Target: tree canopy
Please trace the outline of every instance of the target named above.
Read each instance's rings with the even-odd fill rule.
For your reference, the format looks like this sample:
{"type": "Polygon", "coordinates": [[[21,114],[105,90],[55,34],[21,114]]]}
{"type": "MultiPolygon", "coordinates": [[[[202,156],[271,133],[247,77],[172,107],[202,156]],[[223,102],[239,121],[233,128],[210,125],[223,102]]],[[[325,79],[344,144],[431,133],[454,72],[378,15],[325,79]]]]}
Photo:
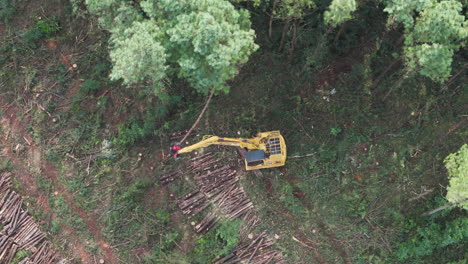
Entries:
{"type": "Polygon", "coordinates": [[[176,15],[176,24],[165,32],[168,34],[171,53],[180,67],[179,76],[186,78],[199,92],[206,93],[208,88],[213,87],[228,93],[229,89],[224,83],[236,75],[238,65],[246,62],[249,56],[257,47],[253,41],[255,36],[254,31],[250,29],[249,14],[245,11],[237,11],[228,1],[207,0],[187,1],[184,13],[176,15]]]}
{"type": "Polygon", "coordinates": [[[467,210],[468,210],[468,145],[464,144],[458,151],[449,155],[445,160],[445,165],[448,171],[449,179],[449,185],[447,188],[447,194],[446,196],[447,200],[467,210]]]}
{"type": "Polygon", "coordinates": [[[131,4],[131,2],[124,0],[85,0],[85,3],[90,13],[96,15],[98,18],[99,23],[103,28],[112,32],[116,32],[121,31],[131,26],[134,21],[142,20],[143,18],[142,14],[135,8],[131,4]]]}
{"type": "MultiPolygon", "coordinates": [[[[0,143],[3,147],[0,162],[0,191],[0,201],[12,199],[13,191],[30,196],[24,204],[0,203],[9,218],[0,218],[0,226],[11,226],[10,220],[31,206],[41,222],[53,245],[73,242],[74,246],[56,247],[59,258],[88,262],[95,256],[111,263],[187,263],[200,264],[231,261],[235,255],[241,263],[263,260],[278,263],[466,263],[468,235],[468,135],[466,131],[467,35],[467,0],[53,0],[0,0],[0,143]],[[203,140],[203,135],[212,134],[224,137],[250,138],[260,131],[281,131],[287,146],[287,160],[283,167],[262,170],[263,178],[242,169],[245,157],[232,148],[214,146],[172,159],[167,151],[174,142],[183,147],[203,140]]],[[[23,263],[45,251],[7,249],[8,263],[23,263]]],[[[268,157],[271,145],[263,150],[268,157]]]]}
{"type": "Polygon", "coordinates": [[[167,58],[166,50],[159,41],[163,36],[157,25],[151,20],[139,21],[134,23],[120,34],[116,34],[113,40],[114,46],[110,53],[111,60],[113,61],[113,69],[111,75],[111,79],[117,80],[122,78],[125,84],[142,82],[150,79],[157,83],[166,76],[166,56],[167,58]]]}
{"type": "Polygon", "coordinates": [[[404,24],[405,28],[405,42],[404,53],[407,67],[412,71],[417,71],[422,75],[430,78],[435,81],[442,82],[448,79],[450,75],[453,54],[460,48],[468,35],[468,25],[464,16],[460,14],[462,11],[462,4],[454,0],[446,0],[438,2],[434,0],[408,1],[397,0],[389,0],[385,11],[391,15],[391,18],[404,24]]]}
{"type": "Polygon", "coordinates": [[[356,10],[357,6],[356,1],[354,0],[333,0],[329,7],[329,10],[325,11],[324,16],[324,18],[325,22],[333,27],[335,27],[338,25],[351,18],[351,13],[356,10]]]}
{"type": "Polygon", "coordinates": [[[279,1],[277,10],[275,8],[273,15],[278,18],[287,19],[299,19],[303,17],[307,9],[311,9],[315,8],[315,4],[314,1],[310,0],[281,0],[283,1],[279,1]]]}
{"type": "Polygon", "coordinates": [[[124,0],[85,0],[90,12],[98,16],[101,26],[111,32],[111,48],[110,55],[114,65],[111,74],[112,79],[123,79],[124,84],[140,83],[148,80],[159,92],[160,81],[173,73],[179,77],[185,78],[197,91],[207,94],[210,89],[217,91],[229,92],[229,88],[225,83],[236,75],[239,66],[247,61],[249,56],[259,47],[254,43],[255,33],[250,27],[249,13],[244,10],[236,10],[230,2],[214,0],[172,1],[165,0],[161,1],[148,0],[140,2],[137,7],[124,0]]]}

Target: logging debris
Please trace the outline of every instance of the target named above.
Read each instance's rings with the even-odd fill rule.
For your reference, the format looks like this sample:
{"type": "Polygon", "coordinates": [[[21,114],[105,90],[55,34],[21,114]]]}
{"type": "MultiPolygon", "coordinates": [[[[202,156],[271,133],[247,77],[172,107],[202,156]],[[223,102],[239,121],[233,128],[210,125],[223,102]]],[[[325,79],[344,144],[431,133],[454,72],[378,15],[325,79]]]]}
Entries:
{"type": "MultiPolygon", "coordinates": [[[[170,140],[173,141],[182,139],[189,131],[190,130],[182,130],[184,131],[180,131],[174,132],[170,134],[169,135],[170,140]]],[[[197,130],[196,128],[195,130],[191,131],[189,135],[188,133],[188,137],[191,137],[196,136],[197,130]]]]}
{"type": "Polygon", "coordinates": [[[215,262],[214,264],[227,264],[236,263],[257,264],[261,264],[274,263],[281,264],[285,263],[282,255],[279,251],[271,249],[271,247],[274,243],[274,241],[266,236],[266,232],[262,232],[262,233],[254,237],[253,239],[244,241],[234,248],[230,254],[223,258],[215,262]]]}
{"type": "MultiPolygon", "coordinates": [[[[281,252],[273,249],[274,240],[270,239],[265,232],[255,235],[253,234],[255,229],[261,220],[254,212],[252,203],[242,187],[239,183],[239,176],[237,171],[231,166],[223,163],[211,152],[189,159],[187,167],[189,173],[193,173],[195,182],[199,188],[178,198],[176,202],[183,214],[191,218],[211,206],[211,209],[199,223],[193,225],[196,233],[204,233],[210,231],[223,217],[230,220],[238,218],[242,219],[239,231],[239,243],[230,254],[221,259],[217,260],[214,264],[248,263],[250,264],[285,263],[281,252]]],[[[159,177],[160,184],[167,184],[182,177],[184,173],[180,169],[159,177]]]]}
{"type": "Polygon", "coordinates": [[[175,171],[174,171],[159,178],[159,181],[161,185],[165,185],[174,181],[182,176],[182,172],[179,170],[175,171]]]}
{"type": "Polygon", "coordinates": [[[10,189],[12,184],[11,181],[11,173],[0,173],[0,226],[2,226],[0,233],[0,263],[10,263],[19,250],[28,250],[33,253],[21,261],[20,264],[48,264],[60,262],[59,257],[48,241],[45,241],[46,235],[39,228],[39,226],[28,212],[22,209],[23,200],[20,195],[10,189]]]}

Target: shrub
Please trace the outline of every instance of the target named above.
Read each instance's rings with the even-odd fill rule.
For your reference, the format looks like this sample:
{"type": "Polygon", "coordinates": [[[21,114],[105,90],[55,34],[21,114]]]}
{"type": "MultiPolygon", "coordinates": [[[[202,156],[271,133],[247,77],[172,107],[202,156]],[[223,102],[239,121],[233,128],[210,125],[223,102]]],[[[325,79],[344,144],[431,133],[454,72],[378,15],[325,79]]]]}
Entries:
{"type": "Polygon", "coordinates": [[[14,0],[0,0],[0,21],[6,24],[8,24],[10,19],[15,12],[16,11],[15,6],[16,1],[14,0]]]}
{"type": "Polygon", "coordinates": [[[11,261],[12,261],[11,264],[15,264],[23,262],[22,261],[22,260],[31,255],[31,251],[27,250],[22,250],[17,251],[14,257],[11,261]]]}
{"type": "Polygon", "coordinates": [[[80,91],[83,93],[88,94],[88,95],[93,93],[99,90],[101,86],[101,84],[99,81],[93,80],[86,80],[82,85],[80,88],[80,91]]]}
{"type": "Polygon", "coordinates": [[[201,264],[204,263],[212,263],[216,258],[227,255],[238,243],[239,235],[238,233],[240,225],[240,220],[235,220],[233,221],[222,221],[218,228],[209,232],[203,236],[197,238],[196,243],[193,249],[192,253],[192,257],[193,263],[201,264]]]}
{"type": "Polygon", "coordinates": [[[412,259],[413,260],[419,259],[421,257],[430,255],[434,253],[436,249],[442,249],[454,244],[462,242],[468,238],[468,219],[464,217],[460,217],[443,225],[436,223],[432,223],[426,227],[421,227],[417,228],[417,234],[408,241],[401,243],[396,253],[397,256],[400,261],[412,259]]]}
{"type": "Polygon", "coordinates": [[[43,39],[47,39],[52,37],[56,33],[61,29],[56,19],[52,17],[53,18],[46,18],[38,21],[22,36],[22,40],[25,44],[31,48],[37,48],[37,42],[43,39]]]}

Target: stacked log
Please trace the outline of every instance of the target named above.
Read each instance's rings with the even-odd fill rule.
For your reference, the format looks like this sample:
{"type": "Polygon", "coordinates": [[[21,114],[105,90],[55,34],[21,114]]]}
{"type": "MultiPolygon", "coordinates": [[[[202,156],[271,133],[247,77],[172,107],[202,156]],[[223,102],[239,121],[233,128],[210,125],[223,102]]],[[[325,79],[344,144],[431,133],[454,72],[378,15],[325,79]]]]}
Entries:
{"type": "Polygon", "coordinates": [[[17,245],[12,242],[6,235],[1,235],[0,233],[0,263],[11,263],[11,261],[16,253],[17,249],[17,245]]]}
{"type": "Polygon", "coordinates": [[[240,241],[244,241],[248,239],[249,235],[253,232],[257,225],[260,221],[260,218],[256,215],[254,213],[252,209],[251,211],[247,212],[242,219],[242,220],[239,232],[239,239],[240,241]]]}
{"type": "Polygon", "coordinates": [[[161,185],[165,185],[174,181],[182,176],[182,172],[179,170],[175,170],[177,171],[173,171],[165,175],[160,177],[159,180],[159,181],[161,185]]]}
{"type": "Polygon", "coordinates": [[[195,225],[195,231],[198,233],[205,233],[207,232],[216,225],[219,220],[219,218],[215,213],[211,212],[210,211],[205,217],[199,224],[195,225]]]}
{"type": "Polygon", "coordinates": [[[202,211],[210,205],[205,195],[197,190],[197,191],[192,192],[183,196],[182,198],[178,199],[177,203],[179,207],[185,215],[189,215],[189,219],[190,218],[196,215],[202,211]]]}
{"type": "Polygon", "coordinates": [[[191,170],[192,172],[196,174],[208,169],[212,168],[212,167],[216,161],[220,161],[215,159],[214,158],[214,153],[210,152],[203,154],[193,158],[189,160],[189,164],[187,168],[191,170]]]}
{"type": "Polygon", "coordinates": [[[26,250],[35,249],[37,245],[41,243],[45,237],[45,234],[40,231],[39,226],[28,213],[21,208],[22,204],[22,198],[16,193],[14,191],[8,190],[1,199],[0,204],[0,222],[3,226],[1,234],[8,236],[8,238],[20,248],[26,250]]]}
{"type": "Polygon", "coordinates": [[[4,228],[0,231],[0,263],[10,263],[18,250],[28,250],[33,253],[31,257],[25,259],[20,263],[38,263],[42,264],[57,263],[59,258],[48,242],[44,241],[46,236],[39,228],[39,226],[28,212],[22,209],[22,205],[23,201],[20,195],[10,189],[11,185],[11,181],[10,174],[2,173],[0,176],[0,223],[4,228]]]}
{"type": "Polygon", "coordinates": [[[10,188],[12,184],[10,176],[12,174],[8,173],[3,173],[1,174],[0,175],[0,195],[4,193],[10,188]]]}
{"type": "Polygon", "coordinates": [[[204,193],[210,201],[218,207],[227,218],[232,219],[240,217],[253,208],[253,205],[248,198],[242,187],[238,183],[237,171],[230,167],[232,166],[220,164],[218,159],[215,158],[212,153],[208,153],[191,160],[189,167],[196,175],[195,180],[200,187],[200,191],[204,193]]]}
{"type": "MultiPolygon", "coordinates": [[[[17,229],[18,219],[20,216],[23,216],[21,207],[22,203],[21,197],[12,191],[8,190],[5,194],[0,201],[0,222],[4,226],[2,232],[7,235],[10,235],[17,229]]],[[[23,220],[23,219],[18,220],[23,220]]]]}
{"type": "Polygon", "coordinates": [[[21,226],[19,226],[16,233],[12,236],[12,240],[22,248],[22,249],[29,250],[33,248],[36,249],[38,244],[43,241],[46,237],[44,233],[39,230],[39,225],[35,223],[31,217],[25,217],[23,221],[21,226]]]}
{"type": "Polygon", "coordinates": [[[250,241],[246,241],[235,247],[231,254],[215,262],[215,264],[247,263],[254,264],[265,264],[273,262],[279,264],[285,262],[280,251],[270,249],[275,242],[266,236],[266,231],[254,237],[250,241]]]}
{"type": "MultiPolygon", "coordinates": [[[[189,161],[188,169],[196,175],[195,180],[200,189],[190,193],[179,199],[178,204],[183,213],[192,216],[197,214],[209,206],[210,203],[217,207],[222,214],[229,219],[234,219],[240,217],[251,210],[253,206],[242,188],[238,184],[237,172],[231,166],[220,163],[213,153],[209,152],[191,159],[189,161]]],[[[199,225],[195,228],[197,232],[207,232],[210,228],[214,226],[217,221],[217,217],[209,214],[202,221],[199,225]]]]}
{"type": "Polygon", "coordinates": [[[207,196],[212,197],[218,194],[233,185],[239,180],[235,177],[236,171],[231,169],[229,166],[224,166],[219,168],[218,168],[213,171],[208,171],[207,173],[199,175],[195,179],[197,183],[201,188],[201,189],[207,196]]]}
{"type": "Polygon", "coordinates": [[[57,262],[57,257],[55,252],[52,248],[49,242],[46,241],[40,246],[36,252],[35,252],[29,257],[21,261],[19,264],[27,264],[31,263],[38,264],[61,263],[61,261],[57,262]]]}
{"type": "MultiPolygon", "coordinates": [[[[199,188],[179,198],[177,204],[184,214],[190,217],[198,214],[211,204],[213,208],[198,224],[194,224],[195,233],[203,233],[207,232],[217,224],[221,217],[229,219],[242,218],[242,223],[239,232],[239,245],[235,247],[231,254],[217,261],[216,264],[246,263],[255,264],[284,263],[282,253],[271,248],[275,241],[267,237],[266,232],[253,236],[254,231],[261,219],[253,212],[253,204],[239,183],[239,178],[236,170],[229,165],[223,164],[215,157],[214,153],[205,153],[189,160],[188,170],[195,174],[195,181],[199,188]]],[[[175,174],[167,174],[163,179],[170,179],[175,174]]]]}

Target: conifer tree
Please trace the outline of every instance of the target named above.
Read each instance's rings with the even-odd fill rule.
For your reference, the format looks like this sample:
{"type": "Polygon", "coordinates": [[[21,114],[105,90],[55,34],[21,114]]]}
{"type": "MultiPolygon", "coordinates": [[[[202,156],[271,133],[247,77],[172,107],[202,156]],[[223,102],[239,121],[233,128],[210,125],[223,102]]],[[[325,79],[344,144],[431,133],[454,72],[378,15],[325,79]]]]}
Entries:
{"type": "Polygon", "coordinates": [[[125,84],[149,82],[156,87],[155,91],[158,93],[161,79],[175,75],[184,78],[198,91],[206,94],[211,89],[228,93],[229,89],[225,83],[237,74],[240,65],[246,62],[248,58],[258,47],[254,42],[255,34],[250,27],[249,13],[244,10],[236,10],[230,2],[223,0],[193,0],[189,1],[151,0],[140,1],[137,5],[134,1],[118,0],[86,0],[89,11],[98,16],[98,20],[102,27],[111,32],[111,46],[110,56],[114,65],[111,74],[112,79],[122,79],[125,84]]]}
{"type": "Polygon", "coordinates": [[[405,42],[404,53],[407,67],[409,71],[416,71],[425,76],[435,81],[442,82],[448,79],[450,75],[453,54],[464,44],[468,35],[468,23],[462,13],[462,5],[459,1],[453,0],[446,0],[438,2],[434,0],[408,1],[402,0],[389,0],[385,11],[391,15],[391,18],[404,24],[405,28],[405,42]]]}
{"type": "Polygon", "coordinates": [[[324,17],[325,23],[333,27],[335,27],[338,25],[351,18],[351,13],[355,11],[357,7],[356,1],[354,0],[333,0],[329,7],[329,10],[324,12],[324,17]]]}
{"type": "Polygon", "coordinates": [[[458,151],[449,155],[445,160],[445,165],[448,171],[449,179],[449,185],[447,188],[447,193],[446,197],[448,201],[467,210],[468,210],[468,145],[464,144],[458,151]]]}

